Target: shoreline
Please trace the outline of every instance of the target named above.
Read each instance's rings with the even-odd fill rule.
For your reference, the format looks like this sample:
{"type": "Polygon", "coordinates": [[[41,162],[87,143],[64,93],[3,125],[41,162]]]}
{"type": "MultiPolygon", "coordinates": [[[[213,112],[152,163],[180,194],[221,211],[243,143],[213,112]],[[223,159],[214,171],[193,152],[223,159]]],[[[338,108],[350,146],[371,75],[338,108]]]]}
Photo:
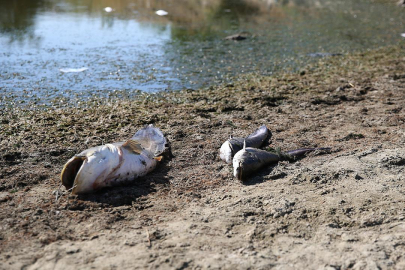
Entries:
{"type": "MultiPolygon", "coordinates": [[[[245,74],[241,74],[238,79],[235,77],[229,82],[220,83],[216,86],[212,85],[208,87],[198,88],[197,89],[187,88],[180,90],[173,90],[153,92],[150,93],[139,90],[131,90],[129,94],[124,90],[113,90],[111,96],[105,97],[95,97],[95,95],[88,96],[87,100],[75,99],[69,100],[62,96],[51,99],[47,98],[51,104],[38,104],[35,102],[29,102],[25,105],[20,105],[14,106],[18,101],[14,100],[4,105],[0,110],[4,113],[9,113],[13,111],[34,111],[82,109],[98,106],[114,106],[118,103],[129,103],[133,102],[137,103],[141,102],[150,101],[154,99],[158,102],[164,100],[169,101],[173,98],[183,98],[187,99],[189,92],[200,92],[213,93],[225,89],[229,90],[229,86],[242,88],[251,87],[260,87],[264,85],[254,83],[258,81],[269,81],[279,77],[283,78],[288,76],[292,80],[299,78],[298,74],[309,73],[313,76],[321,75],[321,72],[328,76],[328,72],[323,65],[330,65],[339,66],[340,60],[345,61],[366,61],[370,64],[373,62],[371,54],[375,52],[379,54],[390,53],[398,54],[398,49],[402,45],[390,45],[373,49],[368,49],[364,51],[357,51],[346,54],[340,54],[320,57],[319,60],[314,60],[309,64],[301,68],[298,72],[294,71],[281,70],[269,76],[265,75],[257,75],[253,73],[245,74]],[[63,105],[59,108],[56,104],[60,102],[65,104],[69,103],[73,103],[76,105],[63,105]],[[312,74],[315,70],[317,74],[312,74]]],[[[76,93],[72,91],[72,94],[77,96],[81,94],[80,92],[76,93]]],[[[274,87],[280,86],[275,83],[274,87]]],[[[20,104],[25,104],[25,100],[20,104]]],[[[387,59],[391,56],[385,56],[387,59]]],[[[390,57],[394,59],[395,55],[390,57]]]]}
{"type": "MultiPolygon", "coordinates": [[[[401,45],[397,45],[345,56],[323,58],[316,63],[308,66],[297,73],[284,73],[273,76],[256,76],[252,74],[245,76],[237,82],[213,86],[207,89],[194,90],[190,89],[152,94],[144,93],[133,99],[98,100],[84,101],[81,107],[52,108],[47,106],[39,110],[21,107],[14,107],[12,111],[3,109],[0,121],[4,129],[0,134],[3,138],[1,146],[6,153],[9,149],[17,149],[20,144],[16,138],[25,136],[47,128],[47,136],[56,140],[76,142],[68,128],[77,126],[82,132],[75,130],[75,137],[86,137],[86,132],[90,134],[92,130],[85,130],[86,123],[91,123],[98,136],[103,135],[106,140],[124,138],[127,131],[134,132],[145,124],[159,124],[178,117],[184,120],[191,120],[198,116],[212,120],[223,114],[225,119],[233,112],[244,115],[243,117],[258,123],[267,118],[262,114],[257,116],[245,115],[254,110],[264,110],[271,111],[283,104],[295,103],[300,100],[308,102],[309,106],[324,105],[336,105],[346,101],[352,101],[361,100],[365,94],[369,91],[370,85],[369,81],[374,77],[384,75],[394,80],[402,79],[401,74],[389,74],[393,70],[392,63],[398,60],[402,56],[401,45]],[[354,92],[352,97],[345,97],[345,89],[354,92]],[[355,81],[359,81],[359,85],[355,85],[355,81]]],[[[46,137],[43,143],[49,143],[46,137]]]]}

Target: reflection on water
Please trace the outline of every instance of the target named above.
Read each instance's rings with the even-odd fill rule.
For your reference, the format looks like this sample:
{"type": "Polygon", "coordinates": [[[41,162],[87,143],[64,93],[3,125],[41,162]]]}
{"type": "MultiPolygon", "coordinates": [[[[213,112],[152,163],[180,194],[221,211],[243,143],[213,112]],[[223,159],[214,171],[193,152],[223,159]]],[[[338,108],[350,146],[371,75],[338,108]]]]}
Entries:
{"type": "Polygon", "coordinates": [[[49,103],[52,98],[61,97],[65,100],[84,99],[94,96],[107,96],[119,90],[121,95],[134,95],[140,90],[150,92],[202,87],[226,81],[234,80],[242,73],[256,72],[267,75],[282,70],[298,69],[314,59],[310,55],[325,55],[367,49],[400,41],[405,19],[402,10],[397,8],[393,0],[344,0],[340,1],[322,0],[79,0],[0,0],[0,107],[15,101],[26,102],[49,103]],[[248,33],[248,39],[239,42],[223,38],[243,31],[248,33]],[[169,12],[167,16],[156,16],[157,9],[169,12]],[[75,70],[87,67],[81,72],[60,72],[69,69],[75,70]],[[105,7],[111,7],[113,12],[106,12],[105,7]]]}
{"type": "Polygon", "coordinates": [[[12,1],[2,0],[0,3],[0,33],[3,35],[8,37],[10,43],[18,42],[19,43],[23,42],[26,39],[33,43],[37,42],[38,37],[35,37],[34,33],[35,27],[35,15],[40,7],[42,7],[46,4],[42,0],[36,1],[31,1],[27,0],[21,1],[12,1]]]}

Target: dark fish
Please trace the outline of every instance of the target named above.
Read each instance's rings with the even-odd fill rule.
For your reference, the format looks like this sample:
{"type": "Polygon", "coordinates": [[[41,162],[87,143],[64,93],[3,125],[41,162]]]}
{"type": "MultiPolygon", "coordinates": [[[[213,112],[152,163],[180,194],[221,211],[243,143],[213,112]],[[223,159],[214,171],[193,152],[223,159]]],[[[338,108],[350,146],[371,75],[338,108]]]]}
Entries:
{"type": "Polygon", "coordinates": [[[263,125],[254,132],[247,137],[246,138],[232,137],[222,144],[220,151],[220,158],[227,163],[232,163],[232,159],[235,154],[243,148],[245,142],[247,147],[259,148],[269,143],[270,138],[271,139],[272,135],[271,131],[264,125],[263,125]]]}
{"type": "Polygon", "coordinates": [[[265,150],[256,149],[256,148],[247,147],[236,153],[233,159],[234,176],[239,180],[243,180],[256,172],[262,168],[268,165],[284,160],[288,160],[290,161],[295,160],[306,155],[307,153],[315,151],[330,151],[330,148],[308,148],[293,150],[285,152],[269,152],[265,150]]]}

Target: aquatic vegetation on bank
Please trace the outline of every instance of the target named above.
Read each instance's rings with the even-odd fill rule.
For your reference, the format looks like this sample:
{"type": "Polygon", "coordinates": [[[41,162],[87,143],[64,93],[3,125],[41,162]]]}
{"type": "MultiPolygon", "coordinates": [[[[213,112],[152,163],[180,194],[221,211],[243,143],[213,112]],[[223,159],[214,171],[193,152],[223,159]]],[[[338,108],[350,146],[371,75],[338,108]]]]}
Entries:
{"type": "MultiPolygon", "coordinates": [[[[28,151],[33,148],[47,148],[50,144],[70,148],[85,137],[100,144],[103,140],[114,141],[118,136],[128,134],[128,130],[147,124],[162,123],[178,118],[193,122],[196,116],[210,119],[212,116],[255,110],[259,112],[263,108],[276,108],[283,104],[288,104],[294,101],[301,93],[311,97],[311,104],[341,104],[352,100],[361,99],[364,94],[373,89],[368,74],[392,76],[394,80],[398,77],[389,70],[393,63],[404,57],[402,46],[395,46],[339,58],[327,58],[309,66],[297,73],[266,77],[252,74],[244,76],[238,81],[231,84],[223,84],[205,89],[164,92],[154,94],[138,93],[133,96],[125,96],[123,92],[118,91],[113,93],[107,98],[99,97],[95,95],[86,100],[73,103],[59,99],[54,99],[53,105],[29,104],[26,108],[15,104],[1,108],[0,121],[1,126],[0,130],[1,146],[5,155],[11,151],[28,151]]],[[[228,119],[223,122],[232,125],[232,121],[228,119]]]]}

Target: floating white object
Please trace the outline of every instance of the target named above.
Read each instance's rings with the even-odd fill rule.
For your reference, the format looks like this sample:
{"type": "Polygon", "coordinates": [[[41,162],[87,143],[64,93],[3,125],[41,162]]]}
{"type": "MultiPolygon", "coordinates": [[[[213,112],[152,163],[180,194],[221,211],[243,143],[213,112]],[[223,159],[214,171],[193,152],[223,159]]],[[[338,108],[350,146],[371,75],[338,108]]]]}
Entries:
{"type": "Polygon", "coordinates": [[[404,37],[405,37],[405,33],[402,33],[401,36],[404,37]]]}
{"type": "Polygon", "coordinates": [[[64,68],[60,69],[61,72],[66,73],[75,73],[82,72],[88,69],[87,67],[83,67],[81,68],[64,68]]]}
{"type": "Polygon", "coordinates": [[[110,7],[107,7],[103,9],[106,11],[104,12],[108,12],[109,13],[113,11],[114,10],[110,7]]]}
{"type": "Polygon", "coordinates": [[[163,10],[157,10],[156,13],[157,15],[162,16],[168,15],[168,12],[167,12],[163,10]]]}

